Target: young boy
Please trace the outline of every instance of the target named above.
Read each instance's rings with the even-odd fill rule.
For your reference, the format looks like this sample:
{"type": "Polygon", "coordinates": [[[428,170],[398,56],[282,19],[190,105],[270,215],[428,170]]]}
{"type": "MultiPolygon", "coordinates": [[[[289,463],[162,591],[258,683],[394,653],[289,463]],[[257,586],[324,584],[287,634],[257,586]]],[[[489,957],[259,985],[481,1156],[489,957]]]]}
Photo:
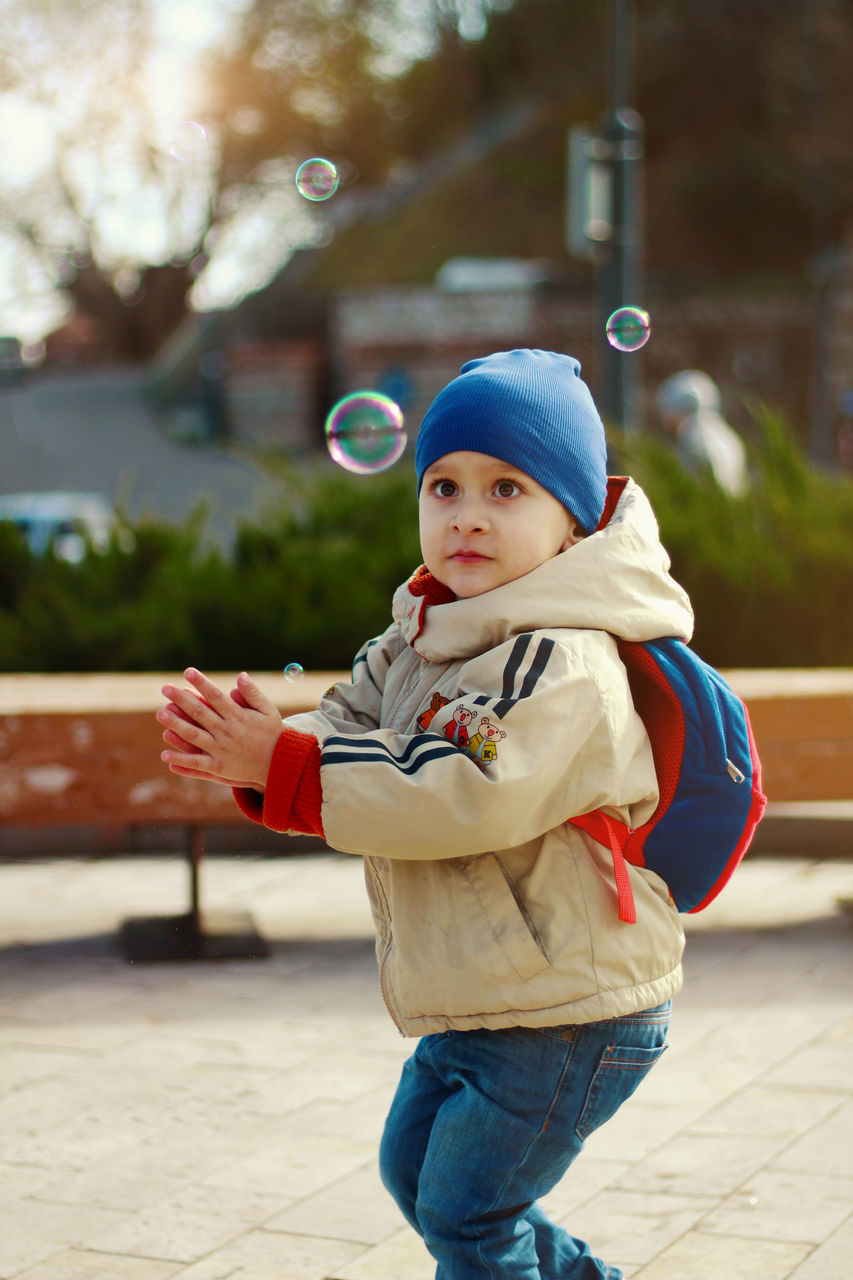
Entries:
{"type": "Polygon", "coordinates": [[[619,922],[611,854],[565,820],[600,806],[634,826],[650,816],[659,795],[648,738],[634,707],[614,636],[637,640],[692,633],[690,601],[672,578],[649,503],[631,479],[607,488],[604,429],[576,359],[547,351],[517,350],[470,361],[430,405],[415,450],[423,565],[394,595],[392,625],[358,652],[350,682],[333,687],[314,711],[285,721],[245,672],[230,697],[193,668],[184,673],[192,689],[165,686],[163,759],[174,772],[230,784],[244,814],[276,830],[320,834],[335,849],[364,856],[384,999],[400,1031],[422,1037],[404,1069],[381,1142],[382,1180],[437,1262],[436,1280],[616,1280],[622,1274],[548,1219],[536,1202],[558,1182],[589,1136],[630,1094],[663,1051],[671,998],[681,986],[682,928],[663,882],[646,869],[628,867],[638,913],[636,925],[619,922]]]}

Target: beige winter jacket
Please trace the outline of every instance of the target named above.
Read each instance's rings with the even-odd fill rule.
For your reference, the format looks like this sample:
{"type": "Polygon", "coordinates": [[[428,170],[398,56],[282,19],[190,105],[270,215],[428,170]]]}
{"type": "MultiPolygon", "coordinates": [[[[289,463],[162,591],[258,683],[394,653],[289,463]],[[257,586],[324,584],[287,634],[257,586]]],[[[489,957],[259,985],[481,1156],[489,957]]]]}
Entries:
{"type": "Polygon", "coordinates": [[[607,526],[520,579],[473,598],[431,605],[415,578],[395,592],[392,625],[357,654],[351,683],[335,685],[315,712],[290,717],[285,726],[316,736],[321,746],[322,826],[331,847],[365,857],[366,881],[375,921],[382,990],[391,1015],[403,1034],[416,1035],[457,1028],[558,1025],[613,1017],[658,1005],[681,986],[682,927],[663,882],[651,871],[629,867],[638,922],[620,923],[610,853],[565,820],[602,805],[633,826],[649,817],[658,799],[648,735],[635,711],[613,636],[642,641],[670,634],[689,639],[693,618],[688,598],[672,578],[649,502],[630,480],[607,526]]]}

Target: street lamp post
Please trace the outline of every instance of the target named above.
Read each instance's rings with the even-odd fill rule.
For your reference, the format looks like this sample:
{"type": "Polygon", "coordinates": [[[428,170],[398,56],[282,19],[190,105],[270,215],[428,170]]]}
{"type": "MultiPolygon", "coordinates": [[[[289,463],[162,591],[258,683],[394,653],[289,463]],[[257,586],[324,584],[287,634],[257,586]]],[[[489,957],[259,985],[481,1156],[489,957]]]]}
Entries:
{"type": "Polygon", "coordinates": [[[627,105],[633,93],[634,29],[633,0],[609,0],[609,27],[607,71],[608,106],[593,134],[584,126],[574,126],[569,134],[569,170],[567,246],[574,255],[590,260],[595,268],[597,330],[601,349],[599,401],[605,421],[628,432],[639,425],[639,371],[636,354],[627,354],[611,347],[604,336],[607,318],[620,306],[642,306],[642,193],[643,123],[637,112],[627,105]]]}
{"type": "Polygon", "coordinates": [[[602,354],[601,390],[599,394],[603,415],[608,422],[629,431],[639,424],[639,369],[636,354],[626,354],[610,346],[604,337],[607,317],[620,306],[641,306],[642,196],[643,125],[640,115],[628,105],[633,92],[634,30],[633,0],[609,0],[608,107],[599,124],[598,133],[609,159],[612,176],[611,235],[602,244],[597,260],[596,280],[598,331],[602,354]]]}

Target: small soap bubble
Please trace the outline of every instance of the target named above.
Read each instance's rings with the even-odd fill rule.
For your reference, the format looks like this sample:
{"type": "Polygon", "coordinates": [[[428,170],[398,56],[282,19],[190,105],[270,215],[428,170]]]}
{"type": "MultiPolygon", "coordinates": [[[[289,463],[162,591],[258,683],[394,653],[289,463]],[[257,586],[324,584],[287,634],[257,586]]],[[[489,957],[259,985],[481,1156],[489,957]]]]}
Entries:
{"type": "Polygon", "coordinates": [[[367,474],[380,472],[392,466],[403,454],[407,441],[402,410],[390,397],[374,391],[359,391],[346,396],[333,407],[326,420],[325,428],[327,448],[332,459],[343,468],[355,474],[367,474]]]}
{"type": "Polygon", "coordinates": [[[183,162],[191,162],[199,159],[204,153],[208,139],[207,131],[202,125],[194,121],[183,121],[173,132],[169,145],[170,154],[176,159],[183,162]]]}
{"type": "Polygon", "coordinates": [[[303,197],[313,202],[328,200],[337,190],[339,183],[339,176],[335,165],[327,159],[316,157],[303,161],[296,173],[296,187],[303,197]]]}
{"type": "Polygon", "coordinates": [[[606,334],[609,344],[617,350],[624,352],[633,352],[643,347],[649,339],[651,331],[651,325],[649,313],[639,307],[627,306],[618,309],[611,314],[606,323],[606,334]]]}
{"type": "Polygon", "coordinates": [[[292,684],[301,679],[304,674],[304,670],[301,664],[294,662],[290,662],[283,668],[283,672],[285,679],[292,684]]]}

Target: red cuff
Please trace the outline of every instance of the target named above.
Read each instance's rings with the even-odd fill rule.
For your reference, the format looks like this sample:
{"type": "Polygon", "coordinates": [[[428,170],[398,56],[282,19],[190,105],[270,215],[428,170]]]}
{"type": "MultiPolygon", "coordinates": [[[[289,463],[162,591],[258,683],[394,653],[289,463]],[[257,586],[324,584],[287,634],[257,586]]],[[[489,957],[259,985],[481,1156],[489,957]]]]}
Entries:
{"type": "Polygon", "coordinates": [[[286,727],[277,739],[268,774],[266,789],[263,795],[249,788],[235,788],[233,792],[236,803],[246,817],[273,830],[324,837],[321,815],[322,791],[320,776],[321,749],[315,737],[286,727]]]}

